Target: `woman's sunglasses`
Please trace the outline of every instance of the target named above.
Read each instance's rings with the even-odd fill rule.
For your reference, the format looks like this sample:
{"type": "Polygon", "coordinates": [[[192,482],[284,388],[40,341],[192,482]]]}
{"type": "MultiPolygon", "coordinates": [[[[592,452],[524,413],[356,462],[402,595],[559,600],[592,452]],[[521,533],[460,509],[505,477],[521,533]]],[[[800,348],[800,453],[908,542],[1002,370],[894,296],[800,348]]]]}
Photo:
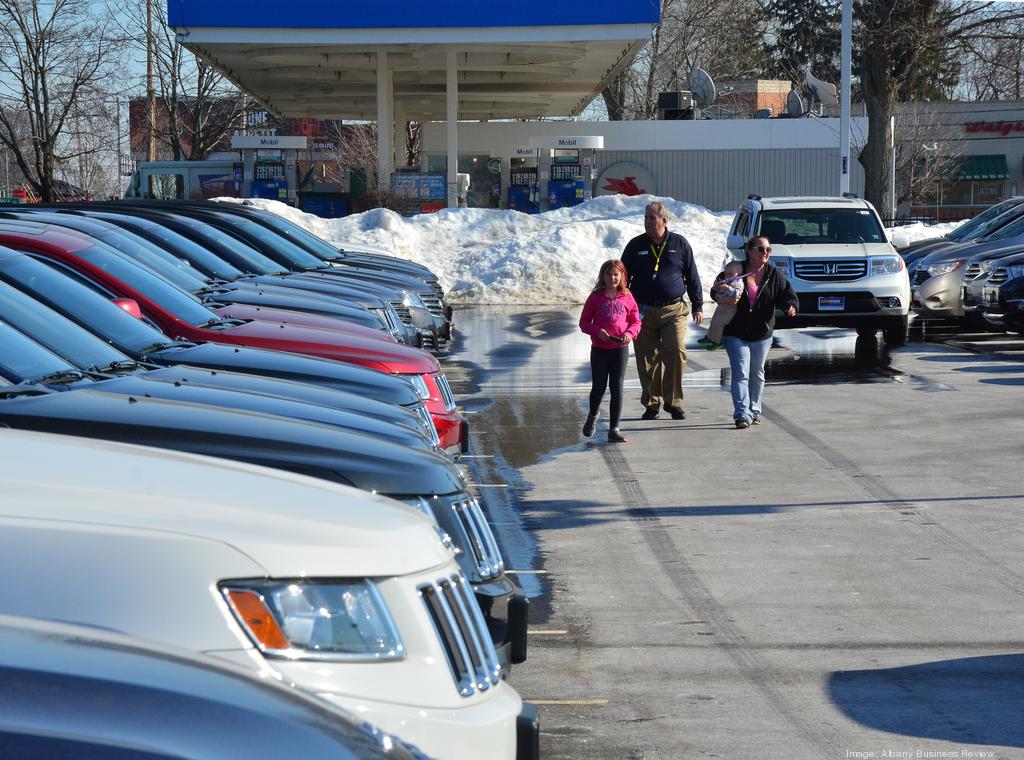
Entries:
{"type": "Polygon", "coordinates": [[[771,246],[766,246],[759,245],[754,248],[758,251],[762,253],[771,253],[771,246]]]}

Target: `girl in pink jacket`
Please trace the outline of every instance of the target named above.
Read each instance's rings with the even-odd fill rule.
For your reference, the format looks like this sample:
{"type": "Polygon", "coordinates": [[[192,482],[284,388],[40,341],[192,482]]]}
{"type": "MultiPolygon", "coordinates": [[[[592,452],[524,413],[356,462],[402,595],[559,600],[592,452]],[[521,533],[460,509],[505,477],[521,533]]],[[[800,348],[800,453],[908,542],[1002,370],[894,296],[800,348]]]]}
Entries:
{"type": "Polygon", "coordinates": [[[584,305],[579,324],[581,330],[591,336],[591,358],[592,382],[589,411],[583,429],[584,436],[589,437],[593,435],[605,389],[610,386],[611,393],[608,441],[618,443],[627,441],[618,428],[621,413],[623,382],[628,359],[628,345],[640,332],[640,316],[636,302],[627,288],[628,277],[624,265],[617,259],[602,263],[596,285],[584,305]]]}

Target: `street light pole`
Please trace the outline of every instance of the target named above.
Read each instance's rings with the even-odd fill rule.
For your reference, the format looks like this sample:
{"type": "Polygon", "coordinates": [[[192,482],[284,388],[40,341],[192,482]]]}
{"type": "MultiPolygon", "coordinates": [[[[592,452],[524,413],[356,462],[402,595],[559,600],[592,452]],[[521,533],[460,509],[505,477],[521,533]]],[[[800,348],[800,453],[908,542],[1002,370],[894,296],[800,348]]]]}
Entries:
{"type": "Polygon", "coordinates": [[[850,126],[851,104],[851,69],[852,47],[852,0],[842,0],[841,31],[841,81],[840,104],[840,151],[839,192],[840,196],[850,191],[850,126]]]}
{"type": "Polygon", "coordinates": [[[156,100],[153,82],[153,65],[154,45],[152,15],[152,6],[153,0],[146,0],[146,64],[148,115],[148,161],[155,161],[157,157],[156,136],[156,100]]]}

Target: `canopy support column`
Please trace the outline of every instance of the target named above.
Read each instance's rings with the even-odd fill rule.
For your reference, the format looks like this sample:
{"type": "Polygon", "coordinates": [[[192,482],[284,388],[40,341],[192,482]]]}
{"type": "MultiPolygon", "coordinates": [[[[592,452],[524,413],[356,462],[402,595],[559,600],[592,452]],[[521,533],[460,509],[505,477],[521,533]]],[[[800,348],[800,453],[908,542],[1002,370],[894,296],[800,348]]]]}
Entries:
{"type": "Polygon", "coordinates": [[[382,196],[390,190],[390,181],[393,170],[393,114],[394,108],[392,75],[389,64],[387,51],[378,51],[377,56],[377,120],[378,142],[378,190],[382,196]]]}
{"type": "Polygon", "coordinates": [[[458,204],[457,195],[458,145],[457,134],[458,112],[457,52],[450,49],[447,53],[446,78],[447,131],[447,208],[456,208],[458,204]]]}

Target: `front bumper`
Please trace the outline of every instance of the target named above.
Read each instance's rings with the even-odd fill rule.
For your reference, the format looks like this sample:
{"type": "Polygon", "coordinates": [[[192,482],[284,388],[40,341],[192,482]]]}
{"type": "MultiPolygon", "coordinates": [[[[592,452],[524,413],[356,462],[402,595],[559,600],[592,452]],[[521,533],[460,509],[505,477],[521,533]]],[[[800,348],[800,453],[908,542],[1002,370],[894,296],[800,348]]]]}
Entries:
{"type": "Polygon", "coordinates": [[[862,290],[816,290],[798,293],[799,306],[797,316],[790,318],[778,314],[776,318],[776,327],[781,329],[814,326],[867,327],[883,328],[889,326],[894,319],[907,316],[909,309],[908,295],[905,290],[895,289],[891,293],[886,291],[878,292],[862,290]],[[897,305],[889,305],[891,299],[896,299],[897,305]]]}
{"type": "Polygon", "coordinates": [[[500,661],[503,675],[507,675],[512,665],[525,662],[527,658],[527,624],[529,601],[523,592],[515,587],[505,575],[490,581],[471,583],[479,606],[483,615],[500,661]]]}
{"type": "Polygon", "coordinates": [[[439,438],[441,450],[453,458],[457,458],[461,454],[468,452],[469,440],[469,432],[468,421],[457,411],[439,411],[435,408],[431,409],[432,404],[428,404],[428,410],[430,414],[439,438]]]}
{"type": "Polygon", "coordinates": [[[927,319],[960,318],[964,317],[964,311],[961,293],[963,282],[963,269],[928,278],[913,288],[913,307],[920,317],[927,319]]]}
{"type": "Polygon", "coordinates": [[[499,682],[487,699],[460,708],[435,708],[371,701],[337,693],[320,691],[317,695],[368,722],[413,744],[429,756],[451,760],[520,760],[517,748],[521,716],[524,712],[524,706],[518,694],[507,683],[499,682]]]}

